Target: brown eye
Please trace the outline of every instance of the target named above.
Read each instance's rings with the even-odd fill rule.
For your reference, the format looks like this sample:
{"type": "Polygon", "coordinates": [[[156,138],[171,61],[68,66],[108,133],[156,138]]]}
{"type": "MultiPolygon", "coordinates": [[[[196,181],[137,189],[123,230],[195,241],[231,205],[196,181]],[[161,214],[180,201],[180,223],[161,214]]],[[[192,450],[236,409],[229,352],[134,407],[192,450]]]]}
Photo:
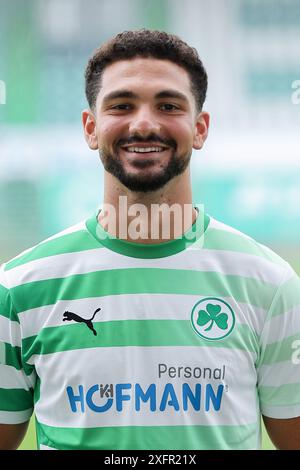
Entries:
{"type": "Polygon", "coordinates": [[[170,111],[176,110],[180,109],[176,106],[172,104],[168,103],[161,105],[161,108],[166,108],[163,110],[170,111]]]}
{"type": "Polygon", "coordinates": [[[120,105],[115,105],[110,108],[112,109],[123,110],[127,110],[131,108],[132,107],[128,104],[118,104],[120,105]]]}

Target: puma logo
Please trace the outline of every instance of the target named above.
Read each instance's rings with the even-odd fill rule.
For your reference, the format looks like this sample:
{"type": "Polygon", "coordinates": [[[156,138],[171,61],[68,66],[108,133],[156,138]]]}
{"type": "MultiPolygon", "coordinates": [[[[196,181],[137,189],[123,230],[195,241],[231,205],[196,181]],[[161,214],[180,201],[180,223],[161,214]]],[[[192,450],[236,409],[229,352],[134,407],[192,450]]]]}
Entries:
{"type": "Polygon", "coordinates": [[[70,321],[81,322],[85,323],[88,327],[93,333],[95,335],[97,335],[97,333],[93,326],[92,321],[97,313],[101,310],[101,308],[97,308],[99,309],[96,309],[91,319],[85,319],[74,313],[69,311],[65,311],[63,315],[63,321],[70,321]]]}

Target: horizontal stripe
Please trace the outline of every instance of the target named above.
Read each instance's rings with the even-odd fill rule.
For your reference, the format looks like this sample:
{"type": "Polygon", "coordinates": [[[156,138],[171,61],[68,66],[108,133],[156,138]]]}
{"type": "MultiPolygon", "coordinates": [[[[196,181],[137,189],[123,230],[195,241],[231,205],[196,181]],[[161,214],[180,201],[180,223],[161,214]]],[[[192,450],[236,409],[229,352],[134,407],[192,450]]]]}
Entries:
{"type": "MultiPolygon", "coordinates": [[[[274,364],[266,365],[259,367],[258,374],[258,382],[259,386],[265,386],[278,387],[284,384],[288,384],[297,382],[300,376],[299,371],[299,364],[293,364],[291,359],[284,362],[278,362],[274,364]]],[[[300,341],[299,346],[300,348],[300,341]]]]}
{"type": "Polygon", "coordinates": [[[26,255],[33,251],[35,248],[44,244],[47,244],[48,242],[57,238],[61,238],[65,235],[73,233],[73,232],[86,231],[86,228],[85,221],[82,221],[49,237],[37,244],[25,250],[24,250],[20,253],[7,262],[3,264],[4,269],[7,271],[15,266],[17,266],[20,259],[22,265],[22,262],[23,258],[26,258],[25,254],[26,255]]]}
{"type": "MultiPolygon", "coordinates": [[[[5,302],[6,297],[8,294],[8,289],[2,284],[0,284],[0,309],[3,303],[4,302],[5,302]]],[[[3,283],[3,280],[2,281],[3,283]]]]}
{"type": "Polygon", "coordinates": [[[289,310],[280,315],[275,316],[269,318],[266,322],[261,336],[261,340],[264,345],[267,345],[272,343],[281,341],[290,336],[292,336],[298,332],[299,332],[299,340],[300,338],[300,305],[298,310],[294,310],[296,309],[289,310]]]}
{"type": "Polygon", "coordinates": [[[33,412],[33,411],[32,407],[30,409],[22,411],[1,411],[0,409],[0,423],[3,424],[18,424],[26,422],[29,420],[33,412]]]}
{"type": "Polygon", "coordinates": [[[32,393],[33,392],[19,389],[6,389],[0,388],[0,410],[7,411],[22,411],[27,410],[33,407],[32,397],[32,393]]]}
{"type": "Polygon", "coordinates": [[[287,280],[280,288],[277,295],[272,304],[270,311],[269,316],[272,317],[279,315],[283,312],[289,311],[290,309],[295,308],[300,311],[300,279],[296,274],[292,278],[287,280]]]}
{"type": "Polygon", "coordinates": [[[267,406],[283,406],[287,405],[289,406],[296,405],[300,405],[300,382],[296,383],[292,383],[280,385],[279,387],[263,386],[259,386],[259,391],[260,401],[267,404],[267,406]]]}
{"type": "Polygon", "coordinates": [[[245,325],[236,325],[232,333],[220,341],[207,341],[194,332],[190,322],[185,320],[178,321],[170,320],[132,320],[130,321],[121,321],[93,323],[94,328],[98,334],[94,336],[84,323],[70,324],[65,326],[45,328],[36,336],[24,338],[22,342],[23,353],[26,363],[33,354],[46,354],[77,349],[108,347],[146,346],[150,347],[159,346],[193,346],[217,348],[222,347],[239,349],[256,352],[258,347],[256,335],[245,325]]]}
{"type": "Polygon", "coordinates": [[[21,351],[21,347],[16,346],[14,347],[7,343],[0,343],[0,364],[10,366],[17,370],[21,370],[22,368],[27,376],[31,375],[34,369],[33,366],[22,362],[21,351]]]}
{"type": "Polygon", "coordinates": [[[16,370],[14,367],[0,364],[0,388],[7,389],[21,389],[28,390],[34,386],[34,375],[27,377],[22,370],[16,370]]]}
{"type": "Polygon", "coordinates": [[[13,346],[21,346],[21,336],[20,325],[19,323],[15,321],[11,321],[7,318],[4,317],[0,315],[0,342],[3,342],[11,344],[13,346]]]}
{"type": "Polygon", "coordinates": [[[99,248],[99,243],[85,230],[80,230],[62,236],[58,236],[52,239],[43,242],[35,246],[28,252],[11,260],[5,264],[5,271],[8,271],[16,267],[38,259],[45,258],[60,254],[81,251],[99,248]]]}
{"type": "Polygon", "coordinates": [[[281,280],[284,271],[282,267],[262,258],[248,254],[235,252],[207,250],[189,251],[179,253],[175,256],[156,259],[143,259],[120,256],[116,253],[106,249],[86,250],[85,252],[69,253],[54,255],[46,261],[42,258],[16,267],[7,273],[10,288],[25,283],[65,277],[78,274],[83,274],[98,271],[110,270],[116,266],[120,269],[143,268],[176,269],[183,270],[219,273],[223,275],[240,276],[254,279],[278,286],[281,280]]]}
{"type": "Polygon", "coordinates": [[[206,249],[235,251],[237,252],[250,254],[261,257],[285,268],[287,263],[280,257],[276,253],[247,236],[243,234],[236,233],[225,230],[221,230],[213,228],[212,220],[206,234],[204,236],[203,248],[206,249]]]}
{"type": "Polygon", "coordinates": [[[171,270],[134,268],[136,269],[115,269],[102,272],[95,272],[82,275],[75,275],[67,278],[33,282],[18,286],[12,289],[15,307],[18,313],[22,311],[45,305],[53,304],[58,300],[68,300],[81,298],[123,294],[146,293],[156,293],[212,296],[233,297],[238,301],[249,303],[264,308],[268,308],[274,293],[274,286],[252,279],[233,276],[223,276],[219,274],[208,272],[204,273],[184,270],[171,270]]]}
{"type": "Polygon", "coordinates": [[[21,357],[21,348],[17,346],[14,347],[7,343],[0,343],[1,345],[1,359],[2,363],[4,363],[9,366],[13,366],[15,369],[20,370],[22,366],[21,365],[22,362],[21,357]]]}
{"type": "Polygon", "coordinates": [[[261,364],[263,365],[268,364],[272,364],[284,361],[292,361],[292,356],[295,350],[293,346],[293,342],[300,339],[300,335],[298,332],[297,334],[290,336],[286,338],[281,341],[277,342],[267,345],[261,356],[261,364]]]}
{"type": "Polygon", "coordinates": [[[2,285],[0,285],[0,319],[5,318],[9,319],[13,321],[19,322],[17,314],[16,314],[12,300],[10,291],[2,285]]]}
{"type": "Polygon", "coordinates": [[[300,417],[300,404],[296,405],[286,405],[281,407],[279,406],[267,406],[269,405],[263,403],[261,407],[261,411],[263,415],[269,417],[277,419],[288,419],[293,418],[300,417]]]}
{"type": "MultiPolygon", "coordinates": [[[[73,300],[59,301],[54,305],[50,305],[27,310],[19,314],[19,318],[22,326],[22,332],[23,338],[37,335],[42,328],[46,327],[62,326],[63,314],[66,311],[71,311],[83,318],[91,318],[96,309],[101,308],[101,310],[95,317],[93,323],[112,321],[131,320],[178,320],[189,319],[194,305],[202,299],[199,295],[159,294],[120,294],[120,295],[79,299],[73,300]]],[[[240,303],[231,298],[223,297],[222,300],[228,303],[233,310],[238,324],[244,324],[249,326],[258,336],[261,333],[264,323],[267,311],[244,303],[240,303]]]]}
{"type": "Polygon", "coordinates": [[[11,296],[7,297],[7,301],[5,305],[1,304],[3,305],[0,304],[0,318],[6,318],[13,321],[17,323],[19,323],[18,315],[17,314],[14,310],[14,308],[10,298],[10,297],[11,296]]]}
{"type": "Polygon", "coordinates": [[[257,434],[260,428],[260,424],[256,423],[245,426],[218,426],[214,427],[206,426],[200,426],[130,427],[97,428],[91,429],[57,428],[50,427],[44,424],[38,423],[38,437],[40,444],[47,445],[60,449],[65,450],[79,449],[84,450],[91,450],[95,449],[100,450],[123,450],[128,449],[161,450],[159,449],[170,450],[174,449],[181,450],[236,450],[256,448],[257,444],[257,434]]]}
{"type": "Polygon", "coordinates": [[[0,364],[6,364],[6,344],[2,342],[0,342],[0,364]]]}
{"type": "Polygon", "coordinates": [[[9,290],[1,284],[0,285],[0,317],[10,318],[10,310],[8,300],[9,294],[9,290]]]}

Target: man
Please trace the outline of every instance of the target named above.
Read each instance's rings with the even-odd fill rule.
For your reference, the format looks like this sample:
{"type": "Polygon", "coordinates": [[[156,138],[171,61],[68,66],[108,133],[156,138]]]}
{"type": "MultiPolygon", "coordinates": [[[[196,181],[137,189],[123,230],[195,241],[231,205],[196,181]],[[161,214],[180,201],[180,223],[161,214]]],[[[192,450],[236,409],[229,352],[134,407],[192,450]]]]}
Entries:
{"type": "Polygon", "coordinates": [[[177,37],[163,32],[140,30],[119,34],[95,52],[86,69],[86,93],[90,108],[83,112],[84,134],[89,147],[99,152],[105,171],[103,206],[93,216],[26,251],[2,266],[0,281],[1,359],[0,398],[1,448],[16,448],[22,440],[33,409],[36,416],[39,449],[260,449],[260,420],[262,414],[269,434],[278,449],[300,449],[300,383],[299,366],[293,357],[300,335],[300,280],[289,265],[277,255],[251,238],[210,217],[192,198],[189,166],[192,149],[201,149],[207,136],[210,116],[201,109],[206,96],[207,76],[197,52],[177,37]],[[174,210],[170,211],[153,211],[157,206],[174,210]]]}

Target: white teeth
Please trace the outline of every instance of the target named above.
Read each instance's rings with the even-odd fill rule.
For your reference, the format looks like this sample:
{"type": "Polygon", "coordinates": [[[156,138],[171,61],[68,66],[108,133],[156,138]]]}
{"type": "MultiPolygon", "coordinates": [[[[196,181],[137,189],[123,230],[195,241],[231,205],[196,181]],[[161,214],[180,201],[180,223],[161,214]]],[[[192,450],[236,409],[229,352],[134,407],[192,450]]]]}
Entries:
{"type": "Polygon", "coordinates": [[[166,149],[162,148],[162,147],[127,147],[126,150],[133,153],[134,152],[139,153],[156,152],[160,152],[166,149]]]}

